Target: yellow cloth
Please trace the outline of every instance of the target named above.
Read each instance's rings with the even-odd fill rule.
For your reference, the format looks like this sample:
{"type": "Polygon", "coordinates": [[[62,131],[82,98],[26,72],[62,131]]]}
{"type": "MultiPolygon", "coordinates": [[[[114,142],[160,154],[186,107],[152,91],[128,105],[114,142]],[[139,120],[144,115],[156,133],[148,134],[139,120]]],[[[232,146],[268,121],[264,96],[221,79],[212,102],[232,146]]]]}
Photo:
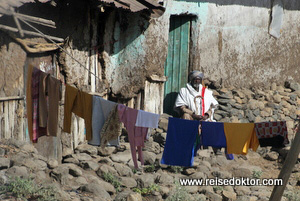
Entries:
{"type": "Polygon", "coordinates": [[[224,130],[226,138],[227,144],[227,150],[228,154],[241,154],[246,155],[248,151],[249,147],[250,148],[254,151],[256,151],[259,145],[259,141],[258,141],[254,127],[254,123],[224,123],[224,130]]]}

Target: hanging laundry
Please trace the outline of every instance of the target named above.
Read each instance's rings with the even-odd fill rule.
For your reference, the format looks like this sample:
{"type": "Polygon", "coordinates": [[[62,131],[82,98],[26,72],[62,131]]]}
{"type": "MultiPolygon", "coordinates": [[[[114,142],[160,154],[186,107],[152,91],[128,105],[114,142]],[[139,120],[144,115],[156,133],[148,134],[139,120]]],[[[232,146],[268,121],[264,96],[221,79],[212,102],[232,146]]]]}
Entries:
{"type": "Polygon", "coordinates": [[[128,135],[130,146],[133,161],[135,169],[136,168],[138,168],[136,153],[136,149],[138,150],[138,154],[139,160],[140,160],[142,165],[144,165],[144,161],[142,151],[142,147],[144,147],[144,140],[147,134],[147,132],[148,128],[141,127],[137,127],[135,126],[138,112],[136,109],[129,108],[122,104],[118,104],[118,112],[120,121],[123,122],[126,129],[128,133],[128,135]]]}
{"type": "Polygon", "coordinates": [[[265,122],[255,123],[255,129],[257,137],[260,143],[260,146],[263,147],[267,146],[280,147],[284,146],[284,144],[288,144],[289,143],[286,122],[284,121],[280,121],[276,122],[265,122]]]}
{"type": "Polygon", "coordinates": [[[257,151],[256,150],[259,145],[259,144],[254,128],[254,123],[224,123],[224,129],[226,138],[227,146],[227,150],[228,154],[242,154],[246,155],[248,153],[248,149],[250,148],[254,151],[257,151]]]}
{"type": "Polygon", "coordinates": [[[53,77],[49,74],[42,72],[41,73],[39,87],[39,109],[40,113],[39,118],[39,126],[42,127],[47,128],[47,135],[52,136],[57,136],[58,120],[58,114],[59,102],[61,99],[61,82],[57,79],[53,77]]]}
{"type": "Polygon", "coordinates": [[[122,129],[121,124],[118,113],[118,105],[115,105],[105,122],[101,131],[100,137],[101,139],[101,147],[103,147],[107,145],[107,143],[111,142],[112,140],[116,140],[121,134],[122,129]]]}
{"type": "Polygon", "coordinates": [[[224,123],[222,122],[212,122],[202,121],[201,124],[201,141],[203,146],[210,146],[218,148],[220,148],[224,147],[225,149],[225,155],[228,161],[229,160],[233,160],[234,158],[233,154],[228,154],[227,151],[227,146],[226,139],[224,131],[224,123]]]}
{"type": "Polygon", "coordinates": [[[32,93],[32,78],[33,66],[31,65],[28,66],[27,75],[26,92],[26,107],[27,113],[28,131],[31,142],[33,139],[33,116],[32,93]]]}
{"type": "Polygon", "coordinates": [[[196,136],[198,135],[198,129],[200,122],[198,121],[188,120],[169,117],[169,121],[168,125],[167,136],[164,150],[163,155],[161,160],[161,164],[171,165],[178,166],[184,166],[189,167],[193,165],[194,155],[194,144],[196,140],[196,136]]]}
{"type": "Polygon", "coordinates": [[[138,110],[137,120],[135,126],[151,128],[158,128],[158,123],[160,116],[159,114],[152,113],[141,110],[138,110]]]}
{"type": "Polygon", "coordinates": [[[63,131],[69,133],[71,132],[71,120],[72,112],[78,116],[84,119],[85,123],[86,131],[86,139],[91,141],[92,137],[92,112],[93,96],[87,93],[81,91],[67,84],[66,86],[65,95],[64,116],[64,122],[63,131]]]}
{"type": "Polygon", "coordinates": [[[33,68],[32,77],[32,107],[33,111],[32,115],[33,133],[32,140],[35,144],[36,143],[39,137],[46,135],[46,129],[44,128],[40,128],[39,125],[39,84],[41,71],[39,69],[35,68],[33,68]]]}
{"type": "Polygon", "coordinates": [[[88,141],[88,143],[92,145],[99,146],[100,144],[100,133],[103,126],[105,122],[104,114],[102,110],[101,103],[101,101],[100,101],[102,98],[98,96],[93,96],[92,115],[92,140],[88,141]]]}
{"type": "Polygon", "coordinates": [[[221,148],[221,147],[225,147],[227,146],[226,141],[226,139],[224,131],[224,123],[220,122],[210,122],[202,121],[201,124],[201,133],[202,145],[205,146],[209,146],[221,148]]]}
{"type": "MultiPolygon", "coordinates": [[[[105,123],[108,118],[110,114],[110,113],[117,104],[118,103],[114,102],[101,98],[100,101],[101,101],[101,105],[105,121],[105,123]]],[[[119,146],[119,136],[118,138],[111,140],[108,142],[108,145],[115,146],[119,146]]],[[[102,128],[100,131],[100,136],[101,134],[101,132],[102,128]]]]}

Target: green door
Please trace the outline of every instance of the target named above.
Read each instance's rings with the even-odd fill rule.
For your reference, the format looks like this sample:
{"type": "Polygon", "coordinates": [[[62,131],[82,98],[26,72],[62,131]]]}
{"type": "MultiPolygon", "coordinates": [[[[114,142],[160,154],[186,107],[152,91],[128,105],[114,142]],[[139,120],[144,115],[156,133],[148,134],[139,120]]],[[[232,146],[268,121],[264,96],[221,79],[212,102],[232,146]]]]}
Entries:
{"type": "Polygon", "coordinates": [[[165,64],[165,75],[168,78],[164,86],[164,105],[163,109],[165,113],[175,116],[177,116],[173,109],[177,95],[180,89],[186,85],[187,81],[189,61],[189,47],[190,31],[191,17],[187,16],[171,16],[170,21],[170,25],[168,47],[168,55],[165,64]]]}

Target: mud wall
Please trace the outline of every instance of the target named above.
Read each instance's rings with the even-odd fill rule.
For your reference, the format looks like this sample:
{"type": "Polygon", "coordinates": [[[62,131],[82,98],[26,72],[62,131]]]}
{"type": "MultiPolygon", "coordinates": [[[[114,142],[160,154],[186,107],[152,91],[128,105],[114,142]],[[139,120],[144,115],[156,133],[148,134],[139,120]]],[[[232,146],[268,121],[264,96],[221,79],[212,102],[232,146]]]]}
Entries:
{"type": "MultiPolygon", "coordinates": [[[[283,84],[284,80],[291,80],[299,82],[300,78],[297,76],[300,63],[299,54],[300,43],[298,42],[300,38],[299,32],[300,28],[299,22],[300,8],[299,2],[294,0],[284,1],[284,15],[280,38],[276,39],[268,34],[269,24],[271,19],[272,1],[270,0],[229,1],[217,0],[209,0],[203,1],[199,0],[179,1],[169,0],[166,5],[167,9],[164,15],[193,15],[196,17],[196,22],[192,29],[192,33],[191,38],[192,42],[190,63],[191,69],[199,69],[212,79],[222,81],[226,86],[247,87],[255,85],[263,85],[274,82],[283,84]]],[[[169,19],[165,16],[164,19],[169,19]]]]}
{"type": "Polygon", "coordinates": [[[143,13],[132,13],[118,10],[110,13],[105,23],[105,30],[103,39],[104,43],[104,48],[102,55],[105,67],[105,73],[113,94],[117,94],[121,95],[125,98],[130,98],[135,97],[139,90],[144,88],[145,80],[153,74],[159,75],[163,75],[164,69],[164,64],[167,53],[168,28],[165,28],[165,22],[162,18],[149,20],[143,13]],[[160,29],[166,29],[163,31],[160,29]]]}

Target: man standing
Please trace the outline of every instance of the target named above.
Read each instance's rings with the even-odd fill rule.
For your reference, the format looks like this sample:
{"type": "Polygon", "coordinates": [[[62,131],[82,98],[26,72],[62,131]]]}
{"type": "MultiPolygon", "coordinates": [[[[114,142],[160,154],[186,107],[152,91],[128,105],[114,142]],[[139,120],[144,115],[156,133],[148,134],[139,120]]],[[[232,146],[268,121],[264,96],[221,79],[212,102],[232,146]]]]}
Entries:
{"type": "Polygon", "coordinates": [[[190,72],[188,78],[188,82],[185,87],[181,89],[177,97],[175,104],[175,110],[180,113],[181,118],[191,120],[205,120],[209,119],[209,120],[213,121],[213,114],[214,110],[218,104],[217,100],[213,97],[213,93],[211,90],[207,89],[203,85],[203,80],[204,74],[197,70],[193,70],[195,71],[190,72]]]}

